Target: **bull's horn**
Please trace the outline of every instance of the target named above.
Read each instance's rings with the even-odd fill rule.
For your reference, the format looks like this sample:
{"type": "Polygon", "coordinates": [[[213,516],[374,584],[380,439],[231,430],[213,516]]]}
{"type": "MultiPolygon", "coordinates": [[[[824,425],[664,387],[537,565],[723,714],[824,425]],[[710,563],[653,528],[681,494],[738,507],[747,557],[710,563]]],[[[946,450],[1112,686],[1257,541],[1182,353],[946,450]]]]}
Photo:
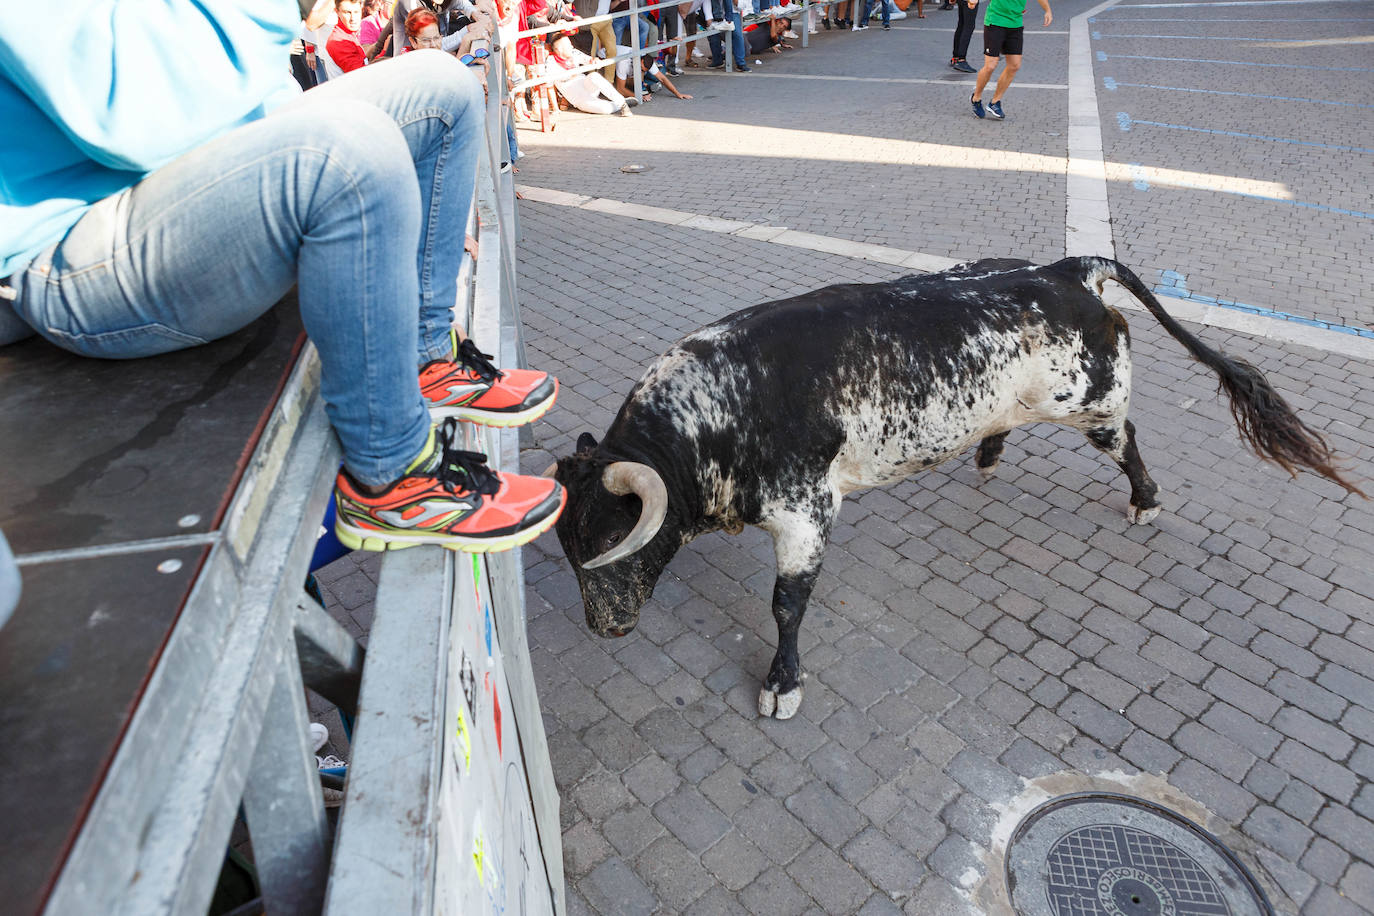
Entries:
{"type": "Polygon", "coordinates": [[[544,478],[553,478],[557,467],[557,462],[555,461],[546,468],[540,476],[544,478]]]}
{"type": "Polygon", "coordinates": [[[609,464],[603,474],[602,483],[609,492],[618,495],[637,494],[642,502],[641,515],[634,528],[624,540],[599,556],[582,564],[583,569],[593,569],[622,559],[640,550],[653,539],[658,532],[666,516],[668,500],[665,484],[657,471],[645,464],[622,461],[609,464]]]}

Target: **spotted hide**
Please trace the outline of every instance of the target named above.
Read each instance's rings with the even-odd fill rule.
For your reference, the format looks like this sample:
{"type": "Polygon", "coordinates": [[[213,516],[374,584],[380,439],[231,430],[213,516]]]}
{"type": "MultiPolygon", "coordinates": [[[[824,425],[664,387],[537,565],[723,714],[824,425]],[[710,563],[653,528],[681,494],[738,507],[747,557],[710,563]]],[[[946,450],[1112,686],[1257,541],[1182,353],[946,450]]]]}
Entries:
{"type": "Polygon", "coordinates": [[[580,583],[588,625],[603,637],[629,633],[663,569],[680,546],[706,531],[756,525],[773,535],[778,562],[772,609],[779,629],[778,649],[760,694],[759,713],[789,719],[798,709],[802,694],[797,635],[843,495],[856,489],[889,484],[978,445],[977,464],[986,475],[996,467],[1007,431],[1034,421],[1075,426],[1123,469],[1131,485],[1130,520],[1146,523],[1159,513],[1158,489],[1142,463],[1128,414],[1131,364],[1128,324],[1100,298],[1105,280],[1122,283],[1192,355],[1219,375],[1243,436],[1260,455],[1289,469],[1308,467],[1354,489],[1340,477],[1320,436],[1305,427],[1256,369],[1208,348],[1175,322],[1133,273],[1114,261],[1076,257],[1045,267],[1009,260],[987,260],[932,274],[873,284],[840,285],[739,311],[684,338],[646,370],[600,443],[583,433],[574,455],[558,460],[554,474],[570,492],[557,532],[580,583]]]}

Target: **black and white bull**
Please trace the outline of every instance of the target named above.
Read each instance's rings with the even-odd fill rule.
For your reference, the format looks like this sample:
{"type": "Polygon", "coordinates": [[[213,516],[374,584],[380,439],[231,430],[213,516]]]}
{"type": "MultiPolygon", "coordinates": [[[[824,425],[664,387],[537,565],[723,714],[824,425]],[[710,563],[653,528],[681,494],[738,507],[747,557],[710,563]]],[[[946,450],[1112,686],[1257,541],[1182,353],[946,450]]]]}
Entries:
{"type": "Polygon", "coordinates": [[[579,580],[588,625],[601,636],[622,636],[632,629],[661,572],[678,549],[703,532],[757,525],[773,536],[778,567],[772,607],[779,632],[777,651],[759,697],[759,713],[789,719],[803,696],[796,639],[844,493],[893,482],[947,460],[978,442],[977,465],[987,475],[996,467],[1008,430],[1041,420],[1076,427],[1120,466],[1132,485],[1128,515],[1133,522],[1146,523],[1159,513],[1158,489],[1142,463],[1128,413],[1131,365],[1127,322],[1100,299],[1105,280],[1124,285],[1192,355],[1219,375],[1241,434],[1259,455],[1289,470],[1308,467],[1355,491],[1333,467],[1327,443],[1300,421],[1256,368],[1207,347],[1178,324],[1131,271],[1110,259],[1070,258],[1046,267],[1013,260],[988,260],[884,283],[839,285],[737,312],[682,339],[646,370],[600,443],[587,433],[579,438],[576,455],[559,459],[553,472],[570,494],[556,532],[579,580]]]}

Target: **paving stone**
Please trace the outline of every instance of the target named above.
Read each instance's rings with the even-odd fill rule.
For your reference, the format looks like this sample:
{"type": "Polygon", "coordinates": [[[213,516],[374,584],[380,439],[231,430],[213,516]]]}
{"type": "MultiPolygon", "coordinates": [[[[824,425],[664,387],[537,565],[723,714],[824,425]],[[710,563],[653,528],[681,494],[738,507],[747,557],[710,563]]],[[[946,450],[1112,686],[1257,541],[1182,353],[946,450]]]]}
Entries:
{"type": "Polygon", "coordinates": [[[714,881],[695,857],[679,842],[670,835],[654,841],[635,861],[635,868],[653,890],[662,906],[674,911],[681,911],[713,886],[714,881]]]}
{"type": "Polygon", "coordinates": [[[623,809],[612,814],[603,821],[600,828],[602,834],[620,856],[628,860],[633,858],[650,844],[667,832],[659,821],[655,819],[649,809],[637,806],[623,809]]]}
{"type": "Polygon", "coordinates": [[[845,859],[866,876],[878,890],[892,897],[899,895],[905,897],[913,891],[923,876],[924,868],[917,859],[876,828],[870,827],[848,842],[842,850],[845,859]]]}
{"type": "Polygon", "coordinates": [[[737,894],[731,892],[720,885],[709,890],[683,911],[683,916],[748,916],[749,911],[742,905],[737,894]]]}
{"type": "Polygon", "coordinates": [[[618,857],[611,857],[603,862],[577,884],[577,888],[591,905],[601,914],[650,914],[657,908],[657,900],[654,894],[625,862],[618,857]]]}
{"type": "Polygon", "coordinates": [[[1286,706],[1274,718],[1271,723],[1278,731],[1335,760],[1344,760],[1354,748],[1354,740],[1343,731],[1325,723],[1306,712],[1286,706]]]}
{"type": "Polygon", "coordinates": [[[785,866],[810,845],[811,833],[799,820],[783,808],[777,800],[767,797],[759,797],[734,817],[735,825],[774,862],[785,866]]]}
{"type": "Polygon", "coordinates": [[[811,832],[832,847],[837,848],[866,826],[865,818],[859,814],[852,804],[821,784],[812,781],[786,799],[787,810],[797,817],[811,832]]]}
{"type": "Polygon", "coordinates": [[[803,911],[812,901],[783,870],[775,866],[766,871],[742,892],[740,899],[751,913],[757,916],[792,916],[803,911]]]}
{"type": "Polygon", "coordinates": [[[1369,849],[1374,848],[1374,822],[1338,805],[1328,804],[1322,812],[1313,826],[1317,833],[1340,845],[1344,850],[1357,856],[1367,855],[1369,849]]]}
{"type": "Polygon", "coordinates": [[[693,786],[683,786],[653,806],[653,814],[688,850],[699,854],[711,846],[731,829],[731,822],[693,786]]]}
{"type": "Polygon", "coordinates": [[[621,719],[633,725],[638,722],[646,715],[663,706],[662,700],[651,691],[646,690],[644,684],[633,675],[622,671],[601,683],[596,689],[595,693],[598,699],[621,719]]]}
{"type": "Polygon", "coordinates": [[[765,855],[749,840],[737,832],[731,831],[724,836],[701,856],[702,863],[712,875],[716,877],[724,887],[733,892],[738,892],[747,886],[771,864],[765,855]]]}
{"type": "Polygon", "coordinates": [[[570,878],[576,879],[586,874],[603,861],[611,854],[611,848],[591,821],[583,820],[563,833],[563,852],[565,869],[570,878]]]}
{"type": "Polygon", "coordinates": [[[1194,760],[1184,759],[1170,775],[1170,781],[1193,797],[1208,799],[1208,807],[1231,823],[1239,823],[1255,805],[1255,798],[1251,793],[1194,760]]]}
{"type": "Polygon", "coordinates": [[[586,730],[582,737],[583,742],[593,750],[609,771],[618,772],[625,770],[649,752],[649,746],[622,721],[612,716],[603,719],[586,730]]]}
{"type": "Polygon", "coordinates": [[[1288,859],[1294,861],[1300,858],[1314,834],[1301,822],[1269,806],[1259,806],[1253,810],[1243,825],[1246,834],[1273,849],[1288,859]]]}
{"type": "Polygon", "coordinates": [[[1289,771],[1292,775],[1342,803],[1348,804],[1353,797],[1358,783],[1357,777],[1343,766],[1289,738],[1284,742],[1272,758],[1273,763],[1289,771]]]}
{"type": "Polygon", "coordinates": [[[1367,862],[1355,862],[1350,867],[1341,881],[1339,887],[1340,893],[1366,911],[1374,911],[1374,870],[1367,862]]]}
{"type": "Polygon", "coordinates": [[[832,742],[820,748],[808,758],[806,762],[811,771],[828,786],[851,803],[855,804],[870,792],[878,781],[877,775],[853,753],[832,742]]]}
{"type": "Polygon", "coordinates": [[[726,815],[733,817],[736,812],[753,803],[759,796],[759,791],[756,785],[749,780],[744,771],[734,764],[727,762],[701,783],[701,792],[726,815]]]}
{"type": "Polygon", "coordinates": [[[1318,880],[1331,885],[1337,884],[1351,860],[1350,855],[1338,846],[1323,837],[1316,837],[1309,846],[1301,861],[1302,868],[1318,880]]]}
{"type": "Polygon", "coordinates": [[[821,842],[816,842],[787,868],[788,874],[819,904],[825,913],[840,913],[855,912],[872,893],[872,887],[867,879],[858,873],[851,864],[821,842]]]}
{"type": "Polygon", "coordinates": [[[594,821],[602,820],[611,813],[634,802],[634,798],[625,787],[619,776],[602,770],[592,772],[572,790],[572,797],[578,808],[594,821]]]}

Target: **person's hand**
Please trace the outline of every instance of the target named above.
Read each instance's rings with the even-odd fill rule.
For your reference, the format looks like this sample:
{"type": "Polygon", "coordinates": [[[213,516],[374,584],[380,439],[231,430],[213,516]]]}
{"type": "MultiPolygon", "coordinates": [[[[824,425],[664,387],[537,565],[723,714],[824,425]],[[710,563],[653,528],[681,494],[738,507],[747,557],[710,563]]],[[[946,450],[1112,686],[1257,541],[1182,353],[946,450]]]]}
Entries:
{"type": "Polygon", "coordinates": [[[1046,9],[1044,15],[1044,20],[1043,24],[1046,28],[1050,26],[1052,22],[1052,12],[1048,9],[1046,9]]]}
{"type": "Polygon", "coordinates": [[[478,258],[478,242],[472,235],[465,235],[464,250],[470,254],[474,261],[478,258]]]}
{"type": "Polygon", "coordinates": [[[978,0],[966,0],[966,5],[971,9],[976,8],[978,0]]]}
{"type": "Polygon", "coordinates": [[[679,93],[677,97],[682,100],[690,100],[694,97],[692,95],[683,93],[679,93]]]}

